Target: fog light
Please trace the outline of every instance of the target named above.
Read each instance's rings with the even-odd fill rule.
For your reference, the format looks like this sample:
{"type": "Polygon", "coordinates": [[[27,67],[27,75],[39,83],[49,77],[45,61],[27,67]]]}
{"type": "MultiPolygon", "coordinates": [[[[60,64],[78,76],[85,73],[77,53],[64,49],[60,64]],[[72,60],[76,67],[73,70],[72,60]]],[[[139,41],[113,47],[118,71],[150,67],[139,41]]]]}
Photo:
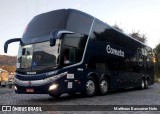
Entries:
{"type": "Polygon", "coordinates": [[[15,89],[17,92],[17,87],[15,85],[15,89]]]}
{"type": "Polygon", "coordinates": [[[52,90],[56,89],[58,86],[57,84],[54,84],[49,87],[49,91],[52,90]]]}

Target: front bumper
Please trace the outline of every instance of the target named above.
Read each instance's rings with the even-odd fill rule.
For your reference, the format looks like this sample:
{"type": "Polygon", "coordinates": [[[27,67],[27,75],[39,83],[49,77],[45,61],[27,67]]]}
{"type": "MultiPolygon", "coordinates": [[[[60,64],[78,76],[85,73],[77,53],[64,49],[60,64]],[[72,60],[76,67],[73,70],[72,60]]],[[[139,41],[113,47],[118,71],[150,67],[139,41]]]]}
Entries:
{"type": "Polygon", "coordinates": [[[59,90],[59,88],[57,88],[54,90],[49,91],[49,89],[50,85],[54,84],[52,83],[48,84],[39,86],[22,86],[15,84],[17,90],[15,90],[16,93],[21,94],[48,94],[52,92],[53,93],[58,94],[62,92],[62,91],[59,90]],[[26,90],[31,89],[34,91],[30,91],[30,92],[26,90]]]}
{"type": "Polygon", "coordinates": [[[14,80],[16,89],[15,90],[16,93],[23,94],[46,94],[53,93],[58,94],[62,93],[66,91],[65,87],[66,87],[63,80],[67,77],[66,76],[67,72],[65,72],[63,73],[49,77],[44,79],[34,80],[21,80],[15,77],[14,80]],[[49,91],[49,87],[54,84],[58,84],[59,85],[56,89],[49,91]],[[30,89],[32,91],[27,91],[30,89]]]}

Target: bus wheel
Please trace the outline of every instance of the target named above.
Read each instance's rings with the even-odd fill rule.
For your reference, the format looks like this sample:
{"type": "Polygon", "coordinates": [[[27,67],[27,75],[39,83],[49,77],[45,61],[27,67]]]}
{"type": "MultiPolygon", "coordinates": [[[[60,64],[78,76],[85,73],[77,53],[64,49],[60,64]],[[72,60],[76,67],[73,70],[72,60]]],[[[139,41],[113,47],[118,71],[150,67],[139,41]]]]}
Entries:
{"type": "Polygon", "coordinates": [[[56,98],[56,99],[60,97],[62,95],[58,94],[49,94],[50,96],[56,98]]]}
{"type": "Polygon", "coordinates": [[[148,87],[148,81],[149,80],[145,79],[145,89],[149,88],[148,87]]]}
{"type": "Polygon", "coordinates": [[[99,88],[101,96],[102,95],[106,95],[107,94],[109,89],[108,81],[105,77],[101,79],[99,84],[100,88],[99,88]]]}
{"type": "Polygon", "coordinates": [[[141,84],[140,90],[141,89],[145,89],[145,83],[144,79],[142,79],[141,84]]]}
{"type": "Polygon", "coordinates": [[[94,79],[95,78],[88,78],[87,82],[86,83],[85,95],[89,97],[91,97],[95,95],[97,90],[96,83],[94,79]]]}

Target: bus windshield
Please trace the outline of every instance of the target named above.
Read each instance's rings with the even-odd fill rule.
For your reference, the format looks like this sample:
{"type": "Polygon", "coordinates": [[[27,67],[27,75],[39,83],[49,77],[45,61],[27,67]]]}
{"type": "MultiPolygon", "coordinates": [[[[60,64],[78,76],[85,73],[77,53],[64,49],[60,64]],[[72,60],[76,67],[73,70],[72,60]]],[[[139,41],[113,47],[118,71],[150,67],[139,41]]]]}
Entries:
{"type": "Polygon", "coordinates": [[[58,39],[57,38],[56,45],[51,47],[49,43],[49,41],[40,43],[33,44],[21,46],[19,48],[17,64],[17,68],[22,69],[20,68],[31,70],[39,70],[44,69],[50,67],[54,67],[58,66],[58,58],[59,52],[58,52],[60,45],[60,40],[58,39]]]}

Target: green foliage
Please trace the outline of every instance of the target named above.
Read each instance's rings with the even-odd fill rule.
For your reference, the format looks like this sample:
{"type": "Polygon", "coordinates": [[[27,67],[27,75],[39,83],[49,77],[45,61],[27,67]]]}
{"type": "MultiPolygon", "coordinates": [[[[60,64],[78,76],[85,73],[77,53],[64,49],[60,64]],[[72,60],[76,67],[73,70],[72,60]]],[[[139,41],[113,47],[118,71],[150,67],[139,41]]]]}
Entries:
{"type": "Polygon", "coordinates": [[[156,60],[155,67],[155,72],[156,78],[160,78],[160,43],[154,48],[155,58],[155,62],[156,60]]]}
{"type": "MultiPolygon", "coordinates": [[[[159,64],[160,64],[160,44],[158,44],[154,49],[156,62],[159,64]]],[[[160,67],[160,66],[159,65],[159,67],[160,67]]]]}
{"type": "Polygon", "coordinates": [[[158,44],[155,48],[154,50],[156,53],[160,53],[160,44],[158,44]]]}

